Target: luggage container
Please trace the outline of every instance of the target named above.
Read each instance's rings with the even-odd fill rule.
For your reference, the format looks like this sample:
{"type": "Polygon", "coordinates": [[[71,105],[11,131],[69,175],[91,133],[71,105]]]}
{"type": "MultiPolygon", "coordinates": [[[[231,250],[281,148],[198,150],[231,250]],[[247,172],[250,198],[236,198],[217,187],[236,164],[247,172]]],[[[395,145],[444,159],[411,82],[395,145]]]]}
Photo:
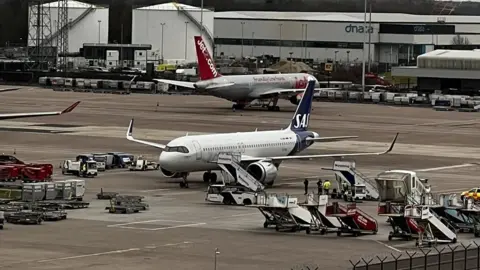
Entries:
{"type": "Polygon", "coordinates": [[[45,188],[45,200],[55,200],[57,196],[57,193],[55,188],[55,184],[53,183],[44,183],[45,188]]]}
{"type": "Polygon", "coordinates": [[[85,194],[86,187],[85,186],[85,180],[75,179],[71,179],[73,180],[65,180],[66,183],[71,183],[71,190],[72,190],[70,199],[75,200],[82,201],[85,194]]]}
{"type": "Polygon", "coordinates": [[[55,186],[56,194],[56,199],[63,200],[69,199],[71,197],[72,191],[72,184],[71,182],[61,181],[56,181],[58,182],[54,182],[55,186]]]}
{"type": "Polygon", "coordinates": [[[24,183],[22,190],[22,201],[31,202],[40,201],[44,200],[46,192],[45,191],[45,185],[42,183],[24,183]]]}

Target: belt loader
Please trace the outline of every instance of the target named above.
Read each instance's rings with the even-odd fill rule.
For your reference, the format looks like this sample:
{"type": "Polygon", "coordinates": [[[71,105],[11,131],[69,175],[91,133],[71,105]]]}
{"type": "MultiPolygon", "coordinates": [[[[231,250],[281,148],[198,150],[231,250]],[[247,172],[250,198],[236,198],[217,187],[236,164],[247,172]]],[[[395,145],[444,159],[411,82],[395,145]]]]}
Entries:
{"type": "Polygon", "coordinates": [[[157,170],[159,169],[159,165],[158,163],[149,161],[145,159],[141,156],[140,156],[136,159],[135,159],[129,167],[129,170],[132,171],[140,171],[153,170],[157,170]]]}

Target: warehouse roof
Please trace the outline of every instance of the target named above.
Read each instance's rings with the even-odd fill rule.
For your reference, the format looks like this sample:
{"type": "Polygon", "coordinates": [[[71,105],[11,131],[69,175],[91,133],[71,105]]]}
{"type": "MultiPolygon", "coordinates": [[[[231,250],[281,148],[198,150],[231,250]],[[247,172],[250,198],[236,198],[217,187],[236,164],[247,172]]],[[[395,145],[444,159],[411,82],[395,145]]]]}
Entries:
{"type": "Polygon", "coordinates": [[[476,60],[480,60],[480,50],[433,50],[435,51],[428,52],[419,56],[417,57],[419,58],[440,59],[463,59],[476,60]]]}
{"type": "Polygon", "coordinates": [[[178,11],[177,6],[179,6],[187,10],[201,10],[201,8],[196,7],[178,3],[170,2],[172,3],[168,3],[155,5],[144,7],[139,8],[137,9],[144,10],[173,10],[178,11]]]}
{"type": "MultiPolygon", "coordinates": [[[[98,7],[94,5],[81,2],[72,0],[69,0],[68,3],[68,7],[71,8],[81,8],[98,7]]],[[[59,6],[59,1],[55,1],[57,2],[53,2],[44,4],[44,6],[56,8],[60,7],[59,6]]]]}
{"type": "MultiPolygon", "coordinates": [[[[296,21],[313,21],[336,22],[363,22],[364,18],[364,13],[338,13],[316,12],[268,12],[246,11],[240,12],[215,12],[215,19],[259,20],[276,20],[285,21],[289,20],[296,21]]],[[[480,23],[480,16],[450,16],[428,15],[417,15],[398,13],[372,13],[372,23],[437,23],[438,19],[440,18],[444,19],[445,23],[480,23]]]]}

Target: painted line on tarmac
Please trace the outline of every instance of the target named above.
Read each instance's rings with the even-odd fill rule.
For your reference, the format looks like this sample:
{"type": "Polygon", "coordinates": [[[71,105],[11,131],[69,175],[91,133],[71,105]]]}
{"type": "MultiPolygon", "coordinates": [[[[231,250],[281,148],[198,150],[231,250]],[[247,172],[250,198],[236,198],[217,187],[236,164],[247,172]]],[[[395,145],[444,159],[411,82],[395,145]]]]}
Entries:
{"type": "Polygon", "coordinates": [[[422,169],[416,170],[414,171],[421,172],[427,172],[432,171],[445,170],[452,169],[470,167],[477,166],[480,164],[474,163],[464,163],[466,164],[453,165],[449,166],[437,167],[422,169]]]}
{"type": "Polygon", "coordinates": [[[394,247],[387,244],[381,242],[377,240],[372,240],[375,242],[388,248],[393,250],[397,252],[402,252],[402,251],[394,247]]]}
{"type": "Polygon", "coordinates": [[[108,255],[119,254],[135,251],[139,251],[141,249],[137,248],[129,248],[131,249],[117,250],[105,252],[88,254],[75,256],[65,257],[57,258],[42,260],[37,261],[37,263],[41,263],[57,261],[75,259],[91,257],[108,255]]]}

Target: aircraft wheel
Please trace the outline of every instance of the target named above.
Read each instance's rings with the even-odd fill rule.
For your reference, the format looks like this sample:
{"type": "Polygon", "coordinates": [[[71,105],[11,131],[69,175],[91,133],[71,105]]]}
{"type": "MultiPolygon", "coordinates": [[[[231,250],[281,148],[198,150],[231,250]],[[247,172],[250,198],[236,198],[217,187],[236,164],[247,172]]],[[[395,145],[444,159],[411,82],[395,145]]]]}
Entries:
{"type": "Polygon", "coordinates": [[[263,227],[266,228],[268,227],[268,223],[266,222],[264,222],[263,227]]]}
{"type": "Polygon", "coordinates": [[[280,107],[278,106],[274,106],[274,111],[280,111],[280,107]]]}
{"type": "Polygon", "coordinates": [[[208,172],[204,172],[203,177],[203,181],[206,183],[208,183],[210,178],[210,173],[208,172]]]}
{"type": "Polygon", "coordinates": [[[393,235],[389,235],[388,237],[388,241],[391,241],[393,237],[391,236],[393,235]]]}
{"type": "Polygon", "coordinates": [[[186,186],[187,185],[183,182],[180,182],[179,184],[180,188],[185,188],[186,186]]]}

